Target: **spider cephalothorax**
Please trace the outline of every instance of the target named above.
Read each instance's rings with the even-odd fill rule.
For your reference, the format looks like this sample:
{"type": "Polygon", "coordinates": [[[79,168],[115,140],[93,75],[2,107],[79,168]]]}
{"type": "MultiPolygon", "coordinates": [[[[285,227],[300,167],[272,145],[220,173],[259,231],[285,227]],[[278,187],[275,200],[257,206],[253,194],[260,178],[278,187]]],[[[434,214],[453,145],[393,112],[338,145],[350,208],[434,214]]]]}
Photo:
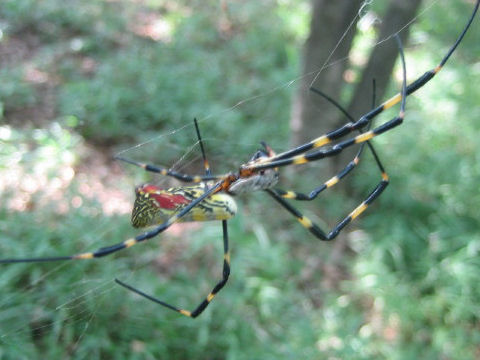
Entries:
{"type": "Polygon", "coordinates": [[[257,150],[250,160],[241,167],[237,179],[230,184],[228,189],[228,193],[236,195],[240,194],[249,193],[256,191],[269,189],[275,186],[279,180],[278,168],[261,169],[261,170],[249,172],[248,170],[252,165],[264,162],[273,157],[275,154],[271,148],[264,142],[262,142],[264,149],[257,150]]]}

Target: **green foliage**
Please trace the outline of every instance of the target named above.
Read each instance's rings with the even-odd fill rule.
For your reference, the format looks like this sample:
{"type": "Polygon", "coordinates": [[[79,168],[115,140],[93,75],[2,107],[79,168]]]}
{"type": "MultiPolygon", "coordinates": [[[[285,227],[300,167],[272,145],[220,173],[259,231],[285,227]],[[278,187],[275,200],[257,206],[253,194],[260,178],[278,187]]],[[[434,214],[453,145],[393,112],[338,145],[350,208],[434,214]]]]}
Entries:
{"type": "Polygon", "coordinates": [[[33,87],[23,80],[23,72],[18,69],[10,69],[6,68],[4,69],[0,69],[0,77],[1,81],[0,88],[0,119],[2,119],[4,113],[17,110],[35,103],[35,96],[33,87]]]}
{"type": "MultiPolygon", "coordinates": [[[[408,100],[406,124],[374,140],[392,183],[368,212],[348,228],[344,239],[321,244],[261,193],[241,200],[239,215],[231,221],[232,279],[201,317],[192,322],[114,285],[115,276],[169,302],[190,309],[200,301],[220,276],[222,262],[221,225],[213,223],[174,228],[149,242],[101,260],[58,263],[1,265],[0,280],[0,358],[252,359],[331,358],[353,359],[476,358],[479,346],[480,288],[478,283],[480,240],[478,212],[479,149],[478,68],[470,63],[478,60],[477,25],[438,77],[408,100]]],[[[128,176],[98,164],[99,149],[91,156],[90,144],[102,144],[101,151],[109,154],[108,144],[139,145],[126,153],[143,160],[187,166],[199,159],[191,119],[198,116],[215,172],[244,160],[263,138],[277,149],[286,149],[291,86],[277,87],[296,77],[297,48],[307,26],[304,4],[295,1],[233,2],[226,14],[217,1],[168,1],[130,2],[90,1],[76,2],[9,0],[0,2],[2,43],[36,31],[38,43],[28,60],[0,69],[0,100],[6,125],[0,126],[0,258],[73,254],[110,245],[138,234],[128,223],[128,211],[114,191],[127,194],[144,173],[134,168],[128,176]],[[10,114],[42,102],[42,88],[25,80],[25,62],[47,73],[53,81],[55,117],[45,128],[9,125],[10,114]],[[133,26],[147,12],[170,29],[167,36],[156,41],[139,35],[133,26]],[[258,95],[262,96],[224,112],[238,102],[258,95]]],[[[407,56],[409,75],[433,66],[454,38],[470,7],[447,3],[430,7],[413,33],[416,49],[407,56]]],[[[298,205],[327,228],[319,214],[331,225],[360,201],[338,197],[332,190],[313,203],[298,205]]],[[[367,154],[353,177],[356,198],[362,198],[380,179],[371,157],[367,154]]],[[[301,179],[305,190],[311,189],[329,176],[315,167],[301,179]]]]}
{"type": "MultiPolygon", "coordinates": [[[[394,191],[388,191],[380,200],[382,210],[365,218],[364,223],[370,230],[371,241],[361,247],[363,257],[358,259],[354,269],[359,281],[353,284],[360,292],[370,294],[383,314],[384,320],[397,334],[395,348],[383,348],[383,357],[400,359],[413,357],[474,359],[478,351],[479,337],[476,327],[480,313],[480,290],[476,276],[480,269],[479,255],[480,235],[477,209],[480,199],[478,184],[480,177],[478,154],[479,108],[474,104],[478,95],[473,78],[479,78],[478,70],[464,63],[477,51],[475,37],[471,32],[441,74],[442,81],[435,83],[436,79],[426,86],[416,98],[409,99],[406,125],[394,133],[376,140],[386,160],[394,191]],[[395,164],[388,164],[388,159],[394,159],[395,164]],[[417,110],[421,102],[422,111],[417,110]]],[[[436,54],[432,62],[438,61],[438,42],[433,39],[421,45],[414,55],[414,62],[429,58],[424,54],[436,54]]],[[[452,28],[450,43],[454,38],[456,22],[451,22],[445,27],[435,25],[436,31],[452,28]]],[[[356,183],[362,187],[366,186],[367,179],[356,178],[356,183]]],[[[379,340],[372,336],[372,343],[380,346],[379,340]]],[[[449,22],[445,16],[439,20],[441,24],[449,22]]]]}
{"type": "Polygon", "coordinates": [[[21,34],[34,32],[45,42],[58,42],[63,38],[88,36],[98,43],[102,40],[113,40],[112,36],[125,26],[126,5],[119,3],[113,4],[106,1],[84,0],[80,7],[75,0],[60,1],[50,0],[43,1],[31,0],[5,0],[0,3],[0,14],[4,31],[9,35],[21,34]]]}
{"type": "MultiPolygon", "coordinates": [[[[59,106],[61,114],[77,116],[80,121],[82,134],[89,140],[101,142],[136,140],[144,134],[175,128],[179,124],[190,124],[194,117],[216,116],[224,109],[252,96],[256,91],[275,86],[280,82],[290,80],[295,74],[295,69],[288,60],[289,35],[283,32],[272,33],[267,31],[281,20],[272,12],[262,18],[261,26],[251,28],[242,17],[246,16],[249,22],[255,22],[260,15],[248,6],[238,6],[231,12],[236,16],[230,20],[233,31],[221,30],[216,13],[205,11],[192,16],[169,16],[164,20],[166,24],[176,23],[171,35],[175,40],[164,43],[135,38],[126,41],[120,50],[105,57],[97,57],[98,65],[94,77],[80,76],[76,72],[66,73],[69,80],[61,90],[59,106]],[[259,31],[266,36],[258,36],[259,31]],[[231,86],[239,83],[243,86],[231,86]]],[[[232,133],[232,127],[238,125],[240,119],[246,121],[268,117],[277,119],[284,124],[288,120],[282,104],[288,102],[291,92],[284,92],[272,99],[269,107],[253,106],[236,109],[222,114],[215,126],[216,135],[222,139],[232,133]]],[[[214,129],[206,124],[205,133],[214,129]]]]}

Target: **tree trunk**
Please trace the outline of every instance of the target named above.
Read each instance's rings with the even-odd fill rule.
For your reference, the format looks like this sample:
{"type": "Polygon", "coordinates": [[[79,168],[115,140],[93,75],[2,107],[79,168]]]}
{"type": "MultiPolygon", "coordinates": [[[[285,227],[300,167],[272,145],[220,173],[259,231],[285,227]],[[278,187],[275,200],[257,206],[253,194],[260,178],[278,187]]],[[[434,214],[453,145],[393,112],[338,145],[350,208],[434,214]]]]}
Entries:
{"type": "MultiPolygon", "coordinates": [[[[336,1],[320,0],[313,0],[312,18],[309,37],[305,43],[302,74],[309,74],[303,77],[302,81],[293,101],[291,120],[291,128],[292,132],[291,141],[292,145],[298,145],[335,128],[347,121],[334,106],[308,90],[314,79],[313,86],[327,93],[331,98],[339,100],[343,84],[343,75],[348,65],[347,61],[335,61],[348,57],[355,31],[356,16],[363,2],[356,0],[340,0],[336,1]],[[322,70],[317,78],[318,71],[325,63],[329,66],[322,70]],[[353,20],[355,22],[340,42],[353,20]],[[334,48],[333,58],[328,58],[334,48]],[[335,48],[340,40],[339,46],[335,48]]],[[[357,118],[371,108],[372,98],[372,80],[376,79],[376,94],[377,102],[383,99],[398,53],[396,43],[390,39],[374,47],[360,80],[356,87],[350,103],[346,108],[353,117],[357,118]]],[[[400,34],[403,44],[407,42],[409,33],[408,28],[402,29],[415,15],[422,0],[391,0],[381,25],[377,42],[385,39],[401,30],[400,34]]],[[[326,172],[332,174],[344,167],[351,159],[351,155],[347,152],[331,158],[324,162],[326,172]]]]}
{"type": "MultiPolygon", "coordinates": [[[[357,85],[353,96],[348,107],[348,112],[355,118],[357,118],[370,109],[372,100],[372,79],[375,79],[376,85],[376,94],[377,102],[382,101],[384,97],[386,89],[389,83],[395,62],[398,56],[398,49],[395,41],[390,40],[382,41],[390,37],[401,29],[413,19],[418,10],[422,0],[392,0],[381,24],[378,37],[377,42],[384,41],[374,47],[369,58],[368,64],[362,72],[362,76],[360,81],[357,85]]],[[[407,44],[410,27],[405,28],[399,34],[403,44],[407,44]]]]}
{"type": "MultiPolygon", "coordinates": [[[[352,21],[356,21],[356,15],[362,0],[338,0],[334,1],[324,0],[313,0],[312,18],[310,26],[310,34],[304,49],[302,74],[309,74],[303,77],[293,102],[290,126],[292,131],[291,141],[292,145],[297,145],[312,139],[312,134],[321,134],[327,129],[332,129],[337,125],[338,117],[338,112],[333,106],[318,107],[318,95],[312,94],[309,89],[320,67],[324,64],[328,65],[336,60],[347,57],[349,52],[356,28],[354,23],[344,38],[342,38],[352,21]],[[330,53],[339,44],[332,57],[329,59],[330,53]]],[[[319,88],[327,88],[330,96],[338,99],[342,84],[342,76],[348,63],[340,60],[339,62],[322,70],[313,85],[319,88]]]]}
{"type": "MultiPolygon", "coordinates": [[[[348,66],[348,61],[343,61],[348,57],[356,29],[357,14],[363,2],[358,0],[313,0],[313,10],[309,37],[305,43],[302,74],[309,74],[303,78],[293,101],[291,119],[292,145],[299,145],[336,128],[348,120],[330,103],[309,91],[311,85],[325,92],[332,98],[338,100],[344,83],[343,76],[348,66]],[[334,49],[333,57],[328,58],[334,49]],[[320,69],[325,64],[326,68],[320,69]]],[[[360,81],[356,87],[350,103],[346,108],[355,119],[372,107],[372,80],[376,79],[376,94],[377,102],[382,101],[398,54],[398,50],[395,41],[388,40],[374,47],[360,81]]],[[[384,39],[401,30],[400,37],[405,44],[409,33],[408,29],[402,29],[415,15],[422,0],[391,0],[379,30],[379,41],[384,39]]],[[[353,158],[352,150],[322,161],[323,169],[326,173],[325,180],[339,171],[353,158]]],[[[333,254],[345,252],[344,236],[339,236],[335,242],[333,254]]],[[[348,186],[335,187],[335,191],[351,192],[348,186]]],[[[330,266],[336,263],[332,254],[330,266]]],[[[297,176],[300,169],[295,168],[297,176]]],[[[353,198],[356,194],[350,194],[353,198]]]]}

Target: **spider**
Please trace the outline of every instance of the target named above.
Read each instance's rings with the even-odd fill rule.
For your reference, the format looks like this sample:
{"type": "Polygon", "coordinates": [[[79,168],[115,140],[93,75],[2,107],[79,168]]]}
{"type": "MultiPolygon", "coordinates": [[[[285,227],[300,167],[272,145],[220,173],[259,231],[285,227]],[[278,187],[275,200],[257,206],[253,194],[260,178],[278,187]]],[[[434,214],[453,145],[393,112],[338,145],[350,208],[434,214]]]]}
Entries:
{"type": "Polygon", "coordinates": [[[198,221],[221,221],[223,232],[223,276],[201,303],[192,311],[178,308],[117,279],[116,283],[154,302],[188,317],[195,318],[202,313],[216,295],[227,283],[230,273],[230,257],[227,221],[236,214],[237,206],[232,196],[250,193],[261,190],[270,195],[277,203],[291,214],[308,230],[320,240],[327,241],[334,239],[344,227],[361,214],[377,199],[389,184],[389,178],[369,140],[400,125],[404,121],[406,97],[425,85],[440,71],[458,46],[469,28],[479,8],[480,0],[478,0],[467,23],[454,44],[436,67],[426,72],[407,86],[406,81],[406,67],[401,42],[396,35],[403,71],[402,91],[371,110],[356,121],[349,115],[334,101],[318,90],[313,88],[311,90],[325,97],[346,114],[350,121],[339,128],[292,149],[277,154],[263,141],[262,148],[255,153],[248,162],[241,165],[238,170],[222,175],[213,175],[210,169],[197,121],[193,120],[203,160],[205,175],[189,175],[165,168],[143,163],[120,157],[115,159],[140,167],[147,171],[175,178],[194,185],[163,189],[151,184],[144,184],[135,189],[136,197],[133,208],[131,222],[135,228],[153,227],[149,230],[131,239],[93,251],[66,256],[41,257],[14,259],[0,259],[0,263],[46,262],[89,259],[103,257],[155,237],[177,222],[198,221]],[[312,201],[323,191],[334,186],[355,168],[365,145],[368,145],[381,174],[381,180],[365,199],[330,231],[326,232],[301,213],[286,200],[312,201]],[[304,164],[333,156],[356,144],[360,144],[360,148],[351,162],[337,174],[307,194],[275,188],[279,178],[279,169],[286,166],[304,164]],[[373,119],[382,112],[400,102],[400,109],[397,116],[377,127],[370,129],[373,119]],[[359,135],[342,139],[354,131],[360,131],[359,135]]]}

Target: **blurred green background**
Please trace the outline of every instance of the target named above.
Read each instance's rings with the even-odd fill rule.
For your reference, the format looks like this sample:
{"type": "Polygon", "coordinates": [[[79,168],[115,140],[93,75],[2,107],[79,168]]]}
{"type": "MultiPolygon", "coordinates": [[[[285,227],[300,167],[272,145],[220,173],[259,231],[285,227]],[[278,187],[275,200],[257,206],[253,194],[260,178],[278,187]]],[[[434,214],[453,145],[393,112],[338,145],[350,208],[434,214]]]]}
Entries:
{"type": "MultiPolygon", "coordinates": [[[[150,242],[100,260],[84,262],[0,265],[0,359],[295,359],[440,359],[472,359],[480,357],[480,247],[479,214],[480,147],[477,142],[480,126],[480,67],[479,22],[477,18],[469,34],[442,73],[408,100],[406,123],[374,141],[393,182],[378,202],[331,243],[320,243],[262,193],[239,199],[239,215],[230,222],[232,275],[229,283],[199,319],[191,321],[114,285],[115,276],[178,306],[192,309],[208,293],[221,274],[222,260],[221,226],[217,223],[176,225],[150,242]]],[[[237,168],[265,140],[279,151],[288,144],[290,103],[299,71],[301,48],[309,29],[308,1],[116,1],[2,0],[0,8],[0,257],[55,256],[87,251],[122,241],[138,233],[128,225],[134,186],[147,180],[168,187],[172,182],[111,161],[116,154],[181,170],[201,171],[201,161],[192,124],[193,116],[199,119],[213,171],[219,173],[237,168]]],[[[406,49],[409,80],[435,66],[452,43],[472,10],[470,1],[428,2],[412,29],[411,44],[406,49]]],[[[311,203],[298,206],[327,229],[346,214],[374,187],[379,177],[369,155],[351,178],[348,192],[332,190],[311,203]]],[[[307,191],[328,178],[315,163],[297,180],[292,172],[285,171],[281,187],[307,191]]],[[[362,40],[375,34],[360,32],[356,51],[362,52],[362,40]]],[[[398,73],[391,92],[398,88],[398,73]]]]}

